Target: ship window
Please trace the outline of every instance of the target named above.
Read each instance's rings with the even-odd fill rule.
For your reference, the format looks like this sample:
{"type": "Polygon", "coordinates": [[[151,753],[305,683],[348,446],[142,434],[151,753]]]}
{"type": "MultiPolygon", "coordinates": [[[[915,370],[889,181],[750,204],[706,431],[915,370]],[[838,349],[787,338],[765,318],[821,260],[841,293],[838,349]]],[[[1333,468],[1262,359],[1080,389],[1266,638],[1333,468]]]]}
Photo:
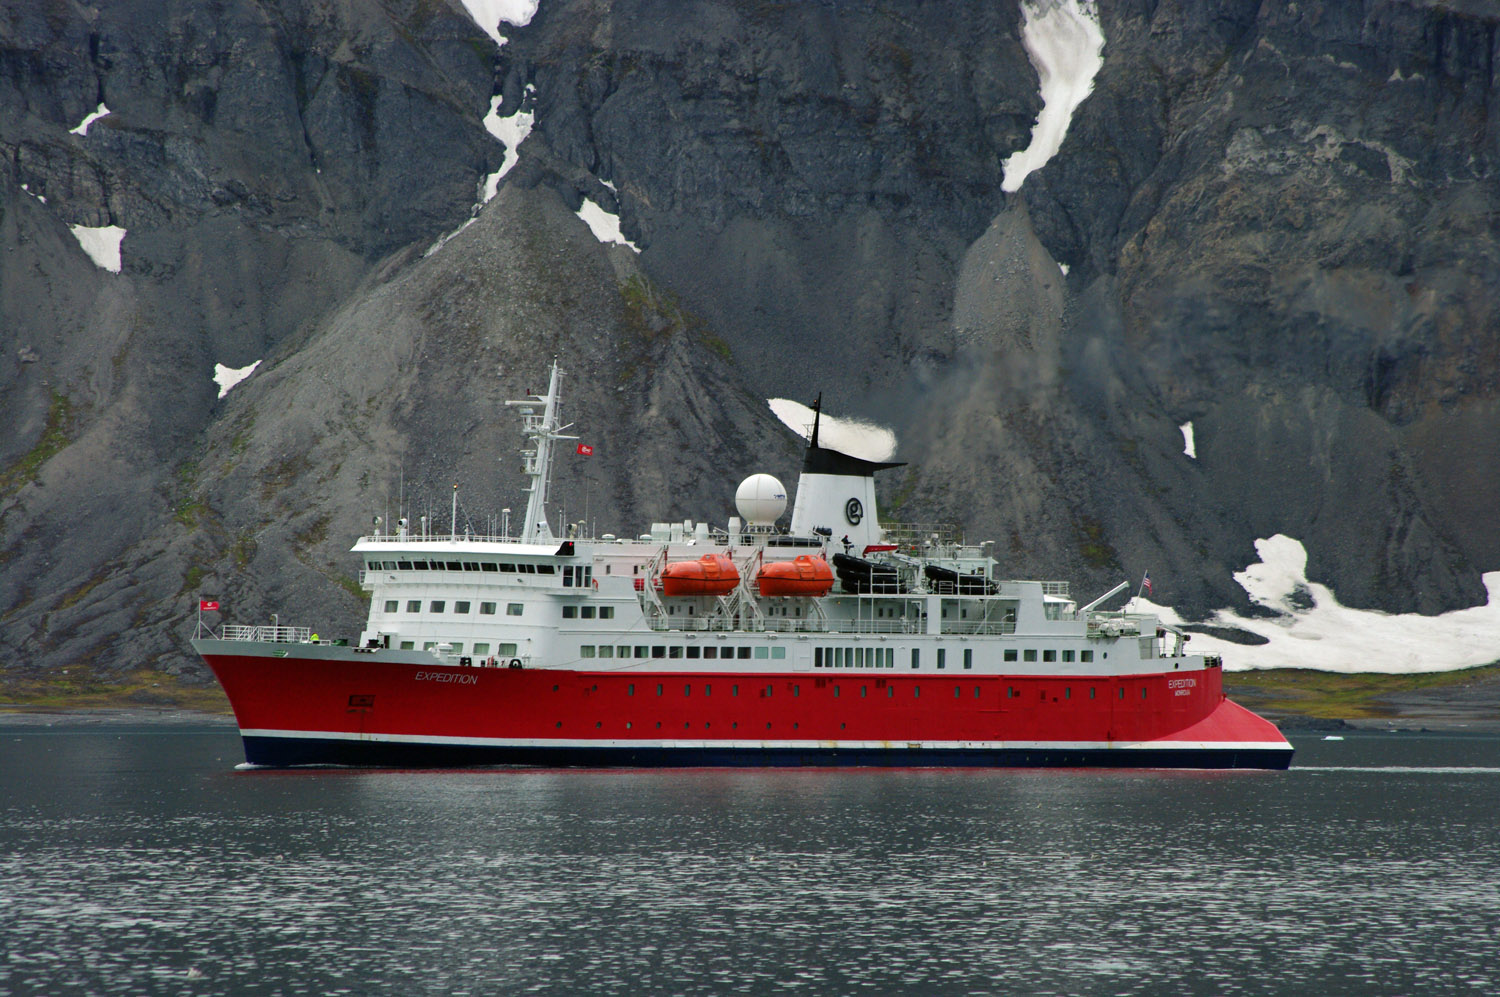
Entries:
{"type": "Polygon", "coordinates": [[[1079,660],[1082,662],[1093,662],[1093,650],[1083,650],[1079,652],[1079,660]]]}
{"type": "Polygon", "coordinates": [[[536,564],[527,563],[523,563],[518,566],[518,571],[521,573],[535,574],[537,570],[536,564]]]}
{"type": "Polygon", "coordinates": [[[1062,660],[1066,663],[1075,661],[1075,652],[1072,650],[1064,650],[1062,653],[1062,660]]]}
{"type": "Polygon", "coordinates": [[[1125,690],[1122,685],[1118,690],[1119,696],[1117,697],[1123,700],[1125,697],[1125,690]]]}
{"type": "Polygon", "coordinates": [[[1141,689],[1141,698],[1146,700],[1147,696],[1147,688],[1143,686],[1141,689]]]}
{"type": "Polygon", "coordinates": [[[384,612],[389,613],[396,613],[399,609],[399,600],[387,600],[384,604],[384,612]]]}
{"type": "Polygon", "coordinates": [[[961,698],[961,687],[956,685],[955,684],[954,691],[955,698],[961,698]]]}
{"type": "Polygon", "coordinates": [[[455,601],[454,612],[457,614],[468,614],[471,609],[471,603],[467,601],[455,601]]]}
{"type": "Polygon", "coordinates": [[[555,574],[555,566],[550,564],[540,564],[536,566],[536,572],[542,574],[555,574]]]}
{"type": "Polygon", "coordinates": [[[563,587],[573,587],[573,566],[568,565],[563,567],[563,587]]]}
{"type": "Polygon", "coordinates": [[[668,657],[672,659],[681,659],[683,648],[678,645],[673,645],[668,648],[669,652],[668,657]]]}
{"type": "Polygon", "coordinates": [[[800,685],[796,685],[794,684],[792,688],[794,697],[800,697],[800,685]]]}
{"type": "Polygon", "coordinates": [[[684,696],[686,697],[691,695],[691,684],[684,684],[684,696]]]}
{"type": "Polygon", "coordinates": [[[463,562],[463,570],[470,571],[481,571],[480,566],[478,562],[463,562]]]}
{"type": "Polygon", "coordinates": [[[704,696],[711,696],[711,685],[705,685],[704,690],[704,696]]]}
{"type": "Polygon", "coordinates": [[[578,612],[578,607],[575,605],[566,605],[562,607],[562,618],[567,619],[573,619],[577,618],[578,612]]]}
{"type": "Polygon", "coordinates": [[[1027,662],[1033,662],[1037,661],[1037,651],[1034,649],[1025,649],[1023,653],[1023,660],[1027,662]]]}
{"type": "Polygon", "coordinates": [[[494,562],[490,562],[481,562],[481,571],[494,573],[498,570],[497,566],[494,562]]]}
{"type": "Polygon", "coordinates": [[[446,562],[446,569],[452,571],[459,571],[463,570],[462,562],[454,561],[452,562],[446,562]]]}
{"type": "Polygon", "coordinates": [[[507,603],[507,616],[521,616],[523,613],[524,604],[518,603],[507,603]]]}
{"type": "Polygon", "coordinates": [[[686,657],[690,659],[696,659],[701,657],[701,651],[698,646],[695,645],[686,647],[686,657]]]}
{"type": "Polygon", "coordinates": [[[1071,687],[1065,687],[1064,694],[1064,699],[1071,699],[1071,687]]]}
{"type": "Polygon", "coordinates": [[[1018,660],[1018,654],[1016,649],[1006,649],[1004,652],[1004,661],[1009,662],[1014,662],[1018,660]]]}
{"type": "Polygon", "coordinates": [[[920,694],[920,686],[914,685],[913,690],[914,698],[919,698],[920,694]]]}
{"type": "Polygon", "coordinates": [[[888,698],[894,698],[895,690],[894,685],[887,685],[888,694],[888,698]]]}
{"type": "Polygon", "coordinates": [[[496,603],[492,602],[480,602],[480,615],[494,615],[496,612],[496,603]]]}
{"type": "Polygon", "coordinates": [[[814,652],[814,668],[820,668],[823,666],[823,649],[820,647],[815,647],[814,652]]]}
{"type": "Polygon", "coordinates": [[[614,655],[614,647],[611,645],[600,645],[598,649],[598,656],[601,658],[612,658],[614,655]]]}
{"type": "MultiPolygon", "coordinates": [[[[434,649],[437,643],[433,641],[428,641],[423,643],[423,650],[426,651],[434,649]]],[[[1122,691],[1123,694],[1123,688],[1122,691]]]]}
{"type": "Polygon", "coordinates": [[[778,646],[771,648],[771,657],[773,660],[778,659],[785,659],[786,655],[786,648],[778,646]]]}
{"type": "Polygon", "coordinates": [[[966,669],[972,669],[973,659],[973,650],[967,647],[963,652],[963,667],[966,669]]]}
{"type": "Polygon", "coordinates": [[[501,657],[510,658],[514,658],[517,653],[517,644],[507,642],[498,644],[497,654],[501,657]]]}
{"type": "Polygon", "coordinates": [[[1094,687],[1090,687],[1089,692],[1089,698],[1094,699],[1096,695],[1096,690],[1094,687]]]}
{"type": "Polygon", "coordinates": [[[483,656],[489,654],[490,646],[488,642],[476,642],[473,647],[473,654],[476,656],[483,656]]]}
{"type": "Polygon", "coordinates": [[[731,695],[738,697],[738,685],[736,684],[731,686],[731,695]]]}
{"type": "Polygon", "coordinates": [[[860,688],[860,694],[861,698],[867,697],[867,687],[862,685],[860,688]]]}
{"type": "Polygon", "coordinates": [[[761,646],[754,647],[754,655],[755,659],[766,659],[768,656],[768,648],[761,646]]]}
{"type": "Polygon", "coordinates": [[[942,648],[939,648],[936,653],[936,667],[939,669],[945,669],[946,659],[946,649],[942,648]]]}
{"type": "Polygon", "coordinates": [[[715,646],[708,646],[703,649],[703,657],[706,659],[716,659],[718,656],[718,648],[715,646]]]}
{"type": "Polygon", "coordinates": [[[747,646],[742,646],[737,649],[737,658],[742,659],[749,659],[751,656],[751,648],[747,646]]]}
{"type": "Polygon", "coordinates": [[[400,649],[405,650],[413,650],[415,645],[413,641],[402,641],[400,644],[400,649]]]}
{"type": "Polygon", "coordinates": [[[599,619],[613,619],[615,615],[615,608],[612,606],[599,607],[599,619]]]}
{"type": "Polygon", "coordinates": [[[383,566],[385,570],[395,570],[395,561],[384,561],[386,562],[381,562],[381,566],[383,566]]]}
{"type": "Polygon", "coordinates": [[[632,696],[635,694],[635,689],[634,684],[629,684],[627,687],[627,695],[632,696]]]}
{"type": "Polygon", "coordinates": [[[656,693],[658,696],[662,696],[664,691],[664,685],[660,683],[657,685],[657,689],[656,693]]]}
{"type": "Polygon", "coordinates": [[[839,698],[841,694],[841,690],[840,686],[836,685],[833,688],[833,694],[835,698],[839,698]]]}
{"type": "Polygon", "coordinates": [[[1055,662],[1057,659],[1055,649],[1045,649],[1042,654],[1042,660],[1045,662],[1055,662]]]}
{"type": "Polygon", "coordinates": [[[420,600],[410,600],[407,602],[406,611],[409,613],[421,613],[421,605],[420,600]]]}
{"type": "Polygon", "coordinates": [[[596,607],[590,606],[582,606],[580,614],[581,618],[586,619],[595,619],[596,607]]]}
{"type": "Polygon", "coordinates": [[[981,689],[979,686],[975,686],[973,690],[975,699],[981,699],[981,689]]]}
{"type": "Polygon", "coordinates": [[[498,566],[499,571],[503,573],[515,573],[517,570],[516,565],[512,563],[500,563],[498,566]]]}
{"type": "Polygon", "coordinates": [[[590,645],[585,645],[580,647],[580,658],[595,658],[595,647],[590,645]]]}
{"type": "MultiPolygon", "coordinates": [[[[428,563],[425,561],[414,561],[413,566],[415,570],[428,570],[428,563]]],[[[387,562],[388,567],[394,567],[394,564],[387,562]]]]}
{"type": "Polygon", "coordinates": [[[634,647],[634,657],[638,659],[643,659],[647,657],[649,650],[647,646],[638,645],[634,647]]]}
{"type": "Polygon", "coordinates": [[[651,647],[651,657],[657,659],[666,657],[666,647],[662,645],[657,645],[651,647]]]}
{"type": "Polygon", "coordinates": [[[920,667],[920,649],[914,647],[911,651],[911,669],[917,669],[920,667]]]}
{"type": "Polygon", "coordinates": [[[398,570],[411,570],[412,566],[410,561],[398,560],[396,563],[398,570]]]}
{"type": "Polygon", "coordinates": [[[429,612],[436,614],[444,612],[445,604],[445,600],[432,600],[429,604],[429,612]]]}

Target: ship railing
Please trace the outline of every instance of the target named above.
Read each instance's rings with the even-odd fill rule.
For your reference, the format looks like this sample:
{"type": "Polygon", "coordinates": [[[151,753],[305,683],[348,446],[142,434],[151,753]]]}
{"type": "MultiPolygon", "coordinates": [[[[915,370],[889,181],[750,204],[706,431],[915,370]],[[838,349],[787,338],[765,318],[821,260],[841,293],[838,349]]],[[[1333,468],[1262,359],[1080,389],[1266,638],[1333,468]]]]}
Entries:
{"type": "Polygon", "coordinates": [[[942,621],[942,634],[975,635],[1007,635],[1016,633],[1016,625],[1014,621],[995,620],[987,622],[961,621],[942,621]]]}
{"type": "Polygon", "coordinates": [[[308,643],[311,639],[311,628],[273,625],[225,625],[222,629],[222,640],[251,641],[277,643],[308,643]]]}
{"type": "MultiPolygon", "coordinates": [[[[807,618],[797,619],[767,618],[737,621],[720,617],[669,617],[648,618],[649,629],[656,631],[697,632],[843,633],[860,634],[916,634],[925,632],[925,622],[917,618],[901,619],[829,619],[807,618]]],[[[1014,633],[1014,624],[997,622],[965,624],[966,629],[957,630],[945,625],[944,632],[981,633],[1014,633]]]]}
{"type": "Polygon", "coordinates": [[[963,534],[960,528],[952,524],[890,523],[881,523],[882,529],[888,542],[896,544],[901,551],[914,552],[923,549],[959,547],[963,545],[963,534]]]}
{"type": "Polygon", "coordinates": [[[1071,598],[1070,591],[1070,583],[1066,581],[1041,581],[1042,590],[1043,596],[1054,596],[1066,598],[1071,598]]]}
{"type": "Polygon", "coordinates": [[[1156,617],[1144,614],[1134,614],[1121,611],[1089,612],[1086,617],[1086,630],[1088,635],[1117,636],[1135,636],[1145,632],[1154,633],[1156,617]]]}

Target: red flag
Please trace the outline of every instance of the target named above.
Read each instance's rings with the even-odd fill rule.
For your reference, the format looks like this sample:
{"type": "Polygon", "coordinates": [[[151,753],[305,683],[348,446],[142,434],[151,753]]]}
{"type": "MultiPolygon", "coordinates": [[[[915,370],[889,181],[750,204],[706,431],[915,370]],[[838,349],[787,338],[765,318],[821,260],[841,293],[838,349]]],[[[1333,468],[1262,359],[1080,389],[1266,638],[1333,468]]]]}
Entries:
{"type": "Polygon", "coordinates": [[[592,456],[594,451],[592,446],[587,444],[579,443],[576,447],[575,453],[587,456],[592,456]]]}
{"type": "Polygon", "coordinates": [[[200,611],[217,611],[221,608],[218,600],[212,600],[202,599],[200,602],[200,611]]]}

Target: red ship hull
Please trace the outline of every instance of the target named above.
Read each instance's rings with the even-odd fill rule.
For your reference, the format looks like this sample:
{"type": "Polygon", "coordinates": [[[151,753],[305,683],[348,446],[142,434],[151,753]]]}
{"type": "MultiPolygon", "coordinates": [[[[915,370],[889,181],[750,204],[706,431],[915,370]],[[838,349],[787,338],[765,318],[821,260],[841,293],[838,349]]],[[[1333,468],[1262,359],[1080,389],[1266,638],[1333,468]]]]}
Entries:
{"type": "Polygon", "coordinates": [[[634,671],[627,673],[574,670],[449,667],[406,663],[330,648],[312,657],[230,653],[221,646],[202,650],[234,707],[249,763],[263,765],[653,765],[1119,766],[1286,769],[1293,751],[1273,725],[1223,697],[1219,669],[1124,676],[1023,676],[782,672],[634,671]]]}

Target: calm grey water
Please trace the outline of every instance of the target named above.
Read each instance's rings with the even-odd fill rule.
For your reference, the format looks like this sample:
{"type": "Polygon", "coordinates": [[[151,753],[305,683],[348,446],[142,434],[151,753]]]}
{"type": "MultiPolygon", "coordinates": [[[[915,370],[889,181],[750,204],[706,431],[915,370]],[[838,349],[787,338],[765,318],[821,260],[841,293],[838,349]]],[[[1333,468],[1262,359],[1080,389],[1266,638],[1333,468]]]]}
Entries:
{"type": "Polygon", "coordinates": [[[19,725],[0,718],[0,994],[1372,994],[1495,994],[1500,988],[1500,737],[1353,733],[1340,742],[1304,737],[1291,772],[1037,771],[237,771],[239,744],[232,727],[19,725]]]}

